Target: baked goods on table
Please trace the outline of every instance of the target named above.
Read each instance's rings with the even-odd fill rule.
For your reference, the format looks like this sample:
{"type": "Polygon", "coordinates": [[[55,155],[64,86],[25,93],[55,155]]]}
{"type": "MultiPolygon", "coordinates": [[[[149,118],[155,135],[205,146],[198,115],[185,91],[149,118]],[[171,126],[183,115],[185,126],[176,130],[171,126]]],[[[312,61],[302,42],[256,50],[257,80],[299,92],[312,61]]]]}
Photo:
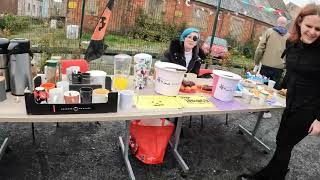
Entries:
{"type": "Polygon", "coordinates": [[[187,80],[183,80],[180,88],[180,92],[189,93],[195,93],[197,91],[197,87],[195,83],[193,81],[187,80]]]}

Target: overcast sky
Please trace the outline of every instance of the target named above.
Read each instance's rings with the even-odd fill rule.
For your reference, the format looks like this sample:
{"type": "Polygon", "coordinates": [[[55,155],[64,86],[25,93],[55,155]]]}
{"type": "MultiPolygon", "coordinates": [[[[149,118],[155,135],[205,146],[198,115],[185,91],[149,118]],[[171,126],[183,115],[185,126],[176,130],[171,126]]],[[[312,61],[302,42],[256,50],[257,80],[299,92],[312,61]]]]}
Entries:
{"type": "Polygon", "coordinates": [[[320,0],[284,0],[285,3],[292,2],[298,5],[303,6],[308,3],[314,2],[319,3],[320,3],[320,0]]]}

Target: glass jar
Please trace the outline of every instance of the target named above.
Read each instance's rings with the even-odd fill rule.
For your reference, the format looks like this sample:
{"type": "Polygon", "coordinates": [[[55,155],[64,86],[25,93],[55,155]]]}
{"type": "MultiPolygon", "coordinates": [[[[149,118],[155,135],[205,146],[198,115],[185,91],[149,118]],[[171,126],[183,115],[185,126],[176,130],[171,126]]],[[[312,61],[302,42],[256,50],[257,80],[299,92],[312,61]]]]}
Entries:
{"type": "Polygon", "coordinates": [[[132,57],[128,55],[124,54],[120,54],[115,56],[114,57],[114,73],[113,82],[114,82],[113,86],[115,90],[124,90],[128,88],[131,65],[132,57]]]}
{"type": "Polygon", "coordinates": [[[152,56],[148,54],[142,53],[138,54],[137,53],[134,57],[134,83],[135,89],[143,89],[147,84],[149,74],[150,74],[152,62],[152,56]]]}
{"type": "Polygon", "coordinates": [[[45,69],[45,75],[48,83],[54,83],[55,85],[56,81],[57,65],[58,61],[54,60],[47,60],[46,63],[47,63],[45,69]]]}

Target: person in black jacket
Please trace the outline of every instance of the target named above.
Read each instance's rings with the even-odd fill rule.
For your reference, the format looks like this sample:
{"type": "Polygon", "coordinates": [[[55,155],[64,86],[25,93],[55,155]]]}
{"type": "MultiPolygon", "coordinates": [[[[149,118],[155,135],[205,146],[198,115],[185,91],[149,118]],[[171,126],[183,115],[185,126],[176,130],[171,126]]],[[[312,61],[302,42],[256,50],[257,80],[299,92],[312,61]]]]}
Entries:
{"type": "Polygon", "coordinates": [[[162,60],[164,62],[168,62],[177,64],[183,66],[187,68],[187,72],[193,73],[198,75],[202,60],[204,60],[206,56],[205,55],[201,48],[199,48],[200,36],[199,30],[194,28],[186,28],[182,33],[179,39],[172,40],[170,46],[170,47],[166,52],[165,50],[164,56],[162,60]]]}
{"type": "Polygon", "coordinates": [[[245,174],[238,176],[238,179],[261,180],[284,180],[288,170],[288,166],[291,156],[291,152],[295,145],[298,143],[308,135],[320,136],[320,50],[320,5],[312,4],[307,4],[301,11],[297,17],[293,25],[291,36],[288,41],[286,49],[287,87],[287,92],[286,107],[283,113],[276,139],[276,149],[273,156],[268,165],[254,175],[245,174]]]}

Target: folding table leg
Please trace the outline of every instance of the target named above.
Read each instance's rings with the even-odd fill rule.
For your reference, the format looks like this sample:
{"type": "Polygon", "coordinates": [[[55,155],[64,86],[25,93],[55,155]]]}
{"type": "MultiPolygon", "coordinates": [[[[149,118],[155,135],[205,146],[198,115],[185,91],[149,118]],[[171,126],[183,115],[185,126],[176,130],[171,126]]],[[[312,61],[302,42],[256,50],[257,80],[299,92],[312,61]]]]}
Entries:
{"type": "Polygon", "coordinates": [[[33,144],[35,144],[35,138],[34,127],[34,123],[30,124],[32,125],[32,134],[33,144]]]}
{"type": "Polygon", "coordinates": [[[173,148],[173,152],[174,156],[185,173],[186,172],[190,169],[189,168],[179,153],[178,150],[179,141],[181,132],[182,124],[182,119],[180,118],[176,118],[178,119],[175,132],[173,133],[175,133],[174,138],[174,144],[171,140],[170,142],[170,146],[173,148]]]}
{"type": "Polygon", "coordinates": [[[129,176],[131,180],[135,180],[136,179],[133,172],[128,156],[129,148],[129,144],[130,128],[129,130],[131,120],[126,120],[126,127],[124,140],[120,135],[119,138],[119,139],[121,150],[122,155],[124,159],[127,170],[129,174],[129,176]]]}
{"type": "Polygon", "coordinates": [[[204,121],[203,123],[204,119],[204,115],[201,115],[201,130],[203,130],[204,126],[204,121]]]}
{"type": "Polygon", "coordinates": [[[229,114],[226,114],[226,118],[225,125],[228,126],[228,124],[229,114]]]}
{"type": "Polygon", "coordinates": [[[0,161],[2,157],[5,152],[8,145],[8,138],[5,138],[5,139],[0,148],[0,161]]]}
{"type": "Polygon", "coordinates": [[[260,125],[263,115],[264,112],[259,112],[257,120],[255,125],[253,131],[250,131],[244,127],[239,124],[239,131],[243,133],[248,136],[248,137],[252,139],[260,145],[261,145],[268,151],[266,152],[271,152],[272,150],[273,149],[268,146],[255,136],[260,125]]]}

